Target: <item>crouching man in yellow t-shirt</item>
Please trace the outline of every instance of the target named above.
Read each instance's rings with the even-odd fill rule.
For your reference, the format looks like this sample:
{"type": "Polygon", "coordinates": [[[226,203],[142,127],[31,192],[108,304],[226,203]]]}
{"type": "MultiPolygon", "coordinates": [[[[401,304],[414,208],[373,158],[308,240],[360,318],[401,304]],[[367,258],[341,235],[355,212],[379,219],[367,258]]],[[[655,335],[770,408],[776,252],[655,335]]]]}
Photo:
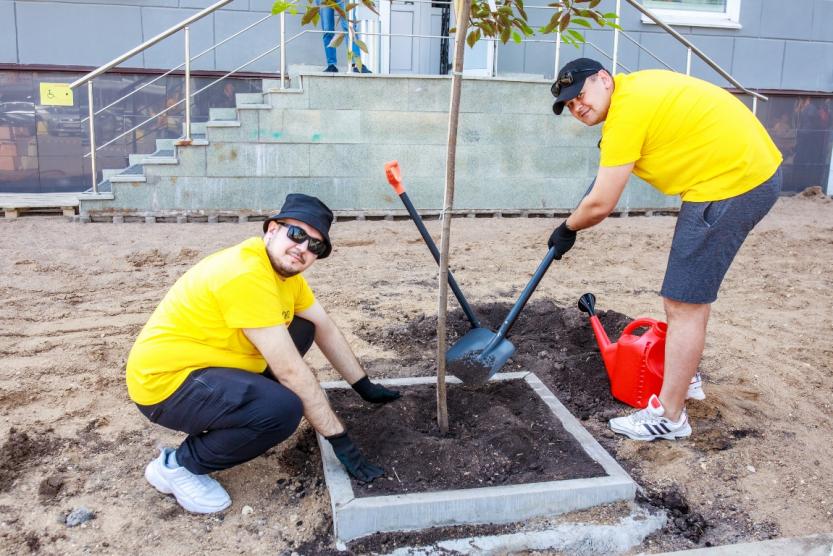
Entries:
{"type": "Polygon", "coordinates": [[[685,410],[685,400],[705,398],[697,370],[703,351],[710,306],[731,263],[749,232],[772,207],[780,193],[782,156],[755,115],[730,93],[705,81],[665,70],[648,70],[612,77],[596,60],[580,58],[563,66],[551,90],[556,98],[553,108],[557,116],[566,107],[575,118],[590,127],[602,122],[600,164],[594,185],[573,213],[553,232],[548,242],[559,258],[573,246],[578,231],[600,223],[613,211],[632,172],[663,193],[681,196],[682,201],[661,292],[668,323],[664,382],[659,396],[651,396],[645,409],[610,421],[611,430],[636,440],[675,439],[692,434],[685,410]]]}
{"type": "Polygon", "coordinates": [[[341,376],[367,401],[384,404],[399,397],[399,393],[370,381],[337,326],[314,297],[301,273],[332,251],[329,235],[333,214],[319,199],[301,194],[289,194],[280,212],[265,221],[262,235],[206,257],[178,279],[144,326],[129,355],[126,373],[129,395],[142,413],[154,423],[189,434],[177,449],[167,448],[146,466],[145,477],[158,491],[175,496],[179,504],[190,512],[209,513],[223,510],[232,503],[228,493],[207,473],[232,467],[257,457],[290,436],[296,429],[302,416],[331,443],[336,454],[349,473],[361,481],[371,482],[385,472],[366,460],[349,438],[345,428],[334,413],[314,375],[302,358],[314,341],[341,376]]]}

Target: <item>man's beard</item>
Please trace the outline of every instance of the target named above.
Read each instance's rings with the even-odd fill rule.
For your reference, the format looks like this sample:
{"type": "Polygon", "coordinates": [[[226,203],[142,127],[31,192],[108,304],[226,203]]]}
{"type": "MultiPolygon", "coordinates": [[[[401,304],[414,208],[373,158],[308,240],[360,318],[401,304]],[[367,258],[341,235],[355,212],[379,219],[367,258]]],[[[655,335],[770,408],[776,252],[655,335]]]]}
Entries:
{"type": "Polygon", "coordinates": [[[266,244],[266,249],[267,255],[270,261],[271,265],[276,273],[283,278],[289,278],[294,276],[300,273],[300,271],[285,267],[276,261],[273,257],[269,249],[271,243],[274,238],[274,235],[266,244]]]}
{"type": "Polygon", "coordinates": [[[270,261],[272,264],[272,266],[276,273],[283,278],[289,278],[294,276],[300,273],[301,271],[289,270],[275,263],[270,256],[270,261]]]}

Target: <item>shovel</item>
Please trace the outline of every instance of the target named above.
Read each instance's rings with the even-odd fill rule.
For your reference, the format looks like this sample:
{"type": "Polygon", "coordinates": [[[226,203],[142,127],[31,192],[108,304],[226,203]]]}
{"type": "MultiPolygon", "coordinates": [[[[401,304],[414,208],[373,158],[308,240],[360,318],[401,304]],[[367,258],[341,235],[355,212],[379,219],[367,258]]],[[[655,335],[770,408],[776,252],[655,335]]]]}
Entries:
{"type": "Polygon", "coordinates": [[[446,354],[448,365],[451,372],[466,384],[482,384],[489,380],[506,362],[515,352],[515,346],[505,338],[525,305],[555,258],[555,248],[551,248],[547,253],[496,334],[484,328],[477,328],[470,331],[451,347],[446,354]]]}
{"type": "MultiPolygon", "coordinates": [[[[392,161],[385,164],[385,170],[388,181],[402,201],[436,262],[439,264],[440,260],[440,254],[433,240],[425,227],[421,218],[415,209],[406,192],[401,180],[401,174],[398,161],[392,161]]],[[[450,270],[448,273],[448,283],[473,329],[480,329],[480,323],[465,298],[450,270]]],[[[491,335],[493,333],[483,330],[491,335]]]]}

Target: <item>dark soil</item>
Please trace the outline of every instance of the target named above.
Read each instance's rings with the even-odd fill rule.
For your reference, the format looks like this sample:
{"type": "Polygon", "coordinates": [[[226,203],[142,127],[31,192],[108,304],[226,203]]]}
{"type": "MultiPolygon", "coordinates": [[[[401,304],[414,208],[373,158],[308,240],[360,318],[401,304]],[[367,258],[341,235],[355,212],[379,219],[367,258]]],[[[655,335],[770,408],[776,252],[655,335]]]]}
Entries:
{"type": "MultiPolygon", "coordinates": [[[[596,438],[644,488],[638,500],[643,505],[666,510],[670,518],[668,526],[647,539],[653,549],[674,549],[730,543],[749,538],[759,539],[775,537],[779,531],[772,523],[754,523],[742,508],[718,499],[707,508],[690,508],[683,487],[675,484],[658,485],[662,477],[643,477],[636,462],[620,456],[619,441],[607,429],[606,422],[610,418],[626,414],[633,409],[611,397],[609,380],[588,317],[573,305],[562,307],[547,299],[535,299],[526,306],[507,337],[516,346],[516,352],[500,371],[504,372],[522,370],[533,372],[575,416],[585,422],[596,438]]],[[[376,361],[373,366],[383,367],[386,376],[395,375],[395,369],[401,369],[409,376],[430,376],[435,374],[436,317],[423,315],[405,323],[382,329],[360,329],[356,332],[365,340],[397,352],[397,361],[376,361]]],[[[731,449],[738,440],[759,435],[759,431],[727,428],[719,413],[712,415],[702,415],[698,420],[698,435],[689,443],[704,453],[731,449]]],[[[473,306],[482,325],[494,331],[498,328],[511,308],[510,303],[493,303],[473,306]]],[[[601,310],[597,314],[611,341],[616,341],[624,328],[634,318],[615,312],[601,310]]],[[[461,310],[457,308],[449,312],[447,340],[449,347],[471,329],[461,310]]],[[[368,444],[367,454],[381,463],[388,463],[386,458],[376,458],[375,448],[368,444]]],[[[449,406],[455,403],[455,392],[449,391],[449,406]]],[[[435,403],[431,400],[430,408],[434,411],[435,403]]],[[[435,416],[425,421],[436,422],[435,416]]]]}
{"type": "MultiPolygon", "coordinates": [[[[532,300],[524,309],[506,338],[516,346],[516,352],[500,371],[504,372],[522,370],[534,372],[579,419],[586,420],[592,416],[604,419],[619,415],[630,408],[610,396],[610,385],[588,317],[574,306],[558,307],[551,300],[532,300]]],[[[408,323],[384,330],[374,329],[358,329],[357,334],[370,343],[395,351],[398,356],[395,367],[410,372],[414,377],[435,375],[436,316],[422,316],[408,323]]],[[[474,307],[483,326],[495,331],[511,309],[510,303],[493,303],[474,307]]],[[[599,311],[598,316],[611,339],[615,341],[632,318],[612,311],[599,311]]],[[[455,308],[448,316],[448,346],[452,344],[471,329],[460,308],[455,308]]],[[[386,367],[386,376],[390,376],[394,364],[386,367]]]]}
{"type": "Polygon", "coordinates": [[[330,390],[329,395],[336,413],[345,421],[352,437],[362,450],[386,468],[386,476],[369,484],[353,481],[353,490],[359,497],[531,483],[604,476],[604,470],[584,452],[580,445],[564,428],[541,398],[522,379],[489,383],[476,389],[451,383],[448,388],[449,432],[443,436],[436,422],[436,385],[420,385],[400,387],[402,398],[382,406],[374,406],[363,401],[350,390],[330,390]]]}
{"type": "Polygon", "coordinates": [[[0,493],[9,490],[19,476],[29,469],[39,464],[41,459],[50,454],[57,449],[59,442],[53,438],[50,431],[41,432],[35,436],[31,436],[25,431],[20,431],[13,427],[9,431],[8,437],[0,450],[0,493]]]}

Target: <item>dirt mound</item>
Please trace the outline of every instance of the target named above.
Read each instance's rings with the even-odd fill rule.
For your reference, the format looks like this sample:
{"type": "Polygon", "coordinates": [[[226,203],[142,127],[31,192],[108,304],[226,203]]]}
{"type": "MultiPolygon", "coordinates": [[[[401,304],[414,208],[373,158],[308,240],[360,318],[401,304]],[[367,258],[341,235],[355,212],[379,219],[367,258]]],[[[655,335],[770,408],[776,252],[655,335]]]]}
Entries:
{"type": "Polygon", "coordinates": [[[31,435],[12,427],[9,431],[8,438],[0,450],[0,492],[4,492],[10,489],[19,476],[28,468],[36,465],[48,456],[54,455],[55,451],[60,448],[60,442],[47,431],[31,435]]]}
{"type": "MultiPolygon", "coordinates": [[[[619,413],[625,406],[611,397],[609,381],[587,316],[575,307],[561,307],[549,300],[534,300],[526,306],[507,337],[517,350],[501,371],[527,370],[535,373],[575,415],[584,420],[594,415],[604,419],[619,413]]],[[[401,368],[420,368],[423,374],[429,375],[436,372],[433,362],[422,363],[428,354],[432,359],[436,344],[436,317],[423,314],[407,323],[395,325],[386,329],[358,329],[357,334],[368,342],[395,351],[399,357],[401,368]]],[[[496,332],[512,307],[509,303],[474,305],[473,309],[481,321],[481,325],[496,332]]],[[[471,328],[462,311],[458,308],[449,313],[447,338],[449,347],[471,328]]],[[[632,318],[612,311],[601,311],[598,316],[609,335],[614,341],[632,318]]]]}
{"type": "Polygon", "coordinates": [[[682,489],[676,484],[662,490],[651,490],[644,494],[639,495],[642,502],[654,507],[663,509],[668,512],[669,528],[695,543],[699,542],[709,525],[703,515],[698,512],[692,510],[682,489]]]}
{"type": "Polygon", "coordinates": [[[823,202],[830,202],[832,199],[825,194],[820,186],[811,186],[798,193],[799,197],[819,200],[823,202]]]}

